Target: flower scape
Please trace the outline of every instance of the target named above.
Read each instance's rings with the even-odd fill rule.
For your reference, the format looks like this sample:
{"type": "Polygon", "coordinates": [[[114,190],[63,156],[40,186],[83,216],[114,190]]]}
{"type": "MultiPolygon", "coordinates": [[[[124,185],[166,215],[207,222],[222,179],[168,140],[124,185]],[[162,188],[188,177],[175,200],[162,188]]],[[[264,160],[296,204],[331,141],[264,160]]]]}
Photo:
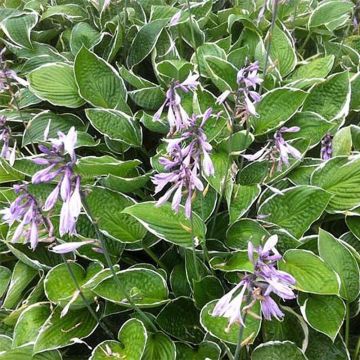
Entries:
{"type": "Polygon", "coordinates": [[[184,360],[360,360],[360,61],[359,4],[348,0],[173,1],[117,0],[4,0],[0,8],[0,360],[184,360]]]}

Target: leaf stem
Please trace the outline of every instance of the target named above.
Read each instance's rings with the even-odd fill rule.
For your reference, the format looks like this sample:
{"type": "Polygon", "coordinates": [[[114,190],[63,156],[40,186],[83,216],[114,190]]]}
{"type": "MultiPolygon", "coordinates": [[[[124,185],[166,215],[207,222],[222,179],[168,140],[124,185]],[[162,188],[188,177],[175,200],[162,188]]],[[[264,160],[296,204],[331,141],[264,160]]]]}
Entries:
{"type": "Polygon", "coordinates": [[[116,340],[114,336],[107,326],[103,323],[97,315],[95,311],[94,311],[84,295],[79,284],[73,271],[67,260],[63,254],[61,254],[62,259],[73,282],[75,286],[78,291],[81,298],[84,304],[92,316],[105,332],[112,340],[116,340]]]}
{"type": "Polygon", "coordinates": [[[195,51],[195,55],[198,66],[199,77],[200,76],[201,78],[201,74],[199,58],[196,44],[195,39],[194,31],[193,26],[194,25],[192,17],[192,13],[191,9],[190,2],[191,1],[187,0],[187,4],[189,13],[190,25],[191,30],[191,34],[193,45],[195,51]]]}
{"type": "Polygon", "coordinates": [[[360,358],[360,337],[359,335],[357,342],[354,353],[354,357],[352,358],[355,360],[359,360],[360,358]]]}
{"type": "Polygon", "coordinates": [[[267,73],[267,68],[269,60],[271,47],[273,32],[275,25],[277,16],[278,8],[278,4],[279,0],[274,0],[273,5],[272,18],[270,27],[269,32],[269,37],[266,49],[265,59],[263,71],[263,77],[264,81],[260,84],[259,90],[259,94],[261,95],[263,87],[267,73]]]}
{"type": "Polygon", "coordinates": [[[345,328],[345,343],[347,348],[349,347],[349,343],[350,329],[350,306],[348,301],[346,301],[346,311],[345,328]]]}
{"type": "MultiPolygon", "coordinates": [[[[242,347],[242,339],[244,330],[244,326],[240,325],[240,327],[238,337],[237,344],[234,356],[234,360],[238,360],[240,358],[240,354],[242,347]]],[[[243,317],[244,324],[245,323],[247,315],[246,311],[243,317]]]]}
{"type": "Polygon", "coordinates": [[[198,267],[196,252],[195,240],[194,231],[193,212],[191,208],[190,223],[191,221],[191,230],[192,246],[192,250],[194,266],[195,272],[196,280],[200,280],[200,275],[198,267]]]}
{"type": "Polygon", "coordinates": [[[165,265],[159,258],[152,250],[152,249],[144,244],[144,242],[142,242],[142,245],[144,250],[155,263],[160,267],[167,271],[167,269],[165,265]]]}
{"type": "Polygon", "coordinates": [[[124,286],[123,286],[118,278],[110,257],[102,232],[100,230],[88,204],[84,193],[82,191],[81,194],[82,204],[91,221],[94,228],[97,236],[99,239],[104,252],[105,259],[113,277],[119,289],[122,289],[124,295],[126,299],[133,309],[146,324],[150,325],[153,330],[158,331],[152,320],[133,302],[131,298],[128,294],[124,286]]]}

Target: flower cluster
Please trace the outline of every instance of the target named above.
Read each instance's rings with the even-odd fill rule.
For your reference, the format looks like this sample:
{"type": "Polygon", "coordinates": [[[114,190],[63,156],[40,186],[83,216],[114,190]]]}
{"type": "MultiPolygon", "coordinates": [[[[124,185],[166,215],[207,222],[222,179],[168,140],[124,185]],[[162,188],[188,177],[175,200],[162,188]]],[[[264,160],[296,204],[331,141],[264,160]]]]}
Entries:
{"type": "Polygon", "coordinates": [[[294,147],[287,142],[283,137],[283,133],[292,133],[297,132],[301,129],[296,126],[289,128],[283,127],[276,131],[274,135],[274,139],[272,142],[268,142],[265,146],[255,153],[250,155],[244,154],[242,156],[249,161],[263,160],[266,159],[271,160],[273,163],[278,162],[278,170],[281,171],[282,165],[289,166],[289,157],[291,156],[299,161],[301,158],[301,153],[294,147]]]}
{"type": "Polygon", "coordinates": [[[321,142],[321,146],[320,155],[322,160],[327,160],[331,158],[332,156],[332,137],[330,134],[326,134],[324,138],[323,138],[321,142]]]}
{"type": "Polygon", "coordinates": [[[295,279],[288,273],[278,270],[275,266],[277,261],[281,259],[282,257],[275,247],[278,240],[276,234],[267,240],[263,247],[254,248],[251,242],[248,243],[248,256],[254,267],[254,272],[251,274],[246,274],[240,282],[229,292],[222,297],[217,303],[212,313],[213,316],[220,316],[228,318],[228,328],[235,323],[239,323],[244,326],[242,313],[248,311],[256,301],[260,301],[261,309],[263,315],[265,319],[269,320],[273,317],[280,319],[285,315],[271,296],[274,293],[284,300],[294,299],[296,296],[291,288],[295,283],[295,279]],[[248,297],[251,300],[244,305],[244,299],[248,297]]]}
{"type": "Polygon", "coordinates": [[[28,244],[29,243],[32,250],[36,249],[39,239],[39,229],[41,225],[47,226],[49,231],[49,238],[52,238],[52,228],[51,223],[46,221],[42,214],[36,199],[28,192],[27,185],[23,184],[24,185],[15,185],[14,190],[18,197],[12,202],[8,208],[1,210],[1,213],[5,222],[11,226],[16,222],[20,222],[15,230],[11,241],[14,243],[18,241],[23,236],[28,244]]]}
{"type": "Polygon", "coordinates": [[[168,116],[167,116],[170,127],[170,135],[176,132],[178,132],[189,127],[190,125],[189,116],[181,104],[181,97],[177,92],[178,88],[185,92],[193,91],[199,84],[197,80],[199,76],[195,74],[190,73],[188,77],[182,82],[176,81],[172,83],[170,87],[166,93],[166,100],[159,109],[154,115],[154,120],[159,120],[163,111],[165,107],[168,107],[168,116]]]}
{"type": "Polygon", "coordinates": [[[75,147],[77,139],[77,132],[73,126],[66,135],[61,132],[58,133],[58,139],[50,139],[51,143],[51,147],[49,148],[43,145],[39,145],[40,151],[45,155],[32,160],[39,165],[48,165],[45,169],[39,171],[33,175],[32,180],[34,184],[50,182],[60,175],[60,180],[46,200],[43,209],[45,211],[49,211],[54,207],[60,195],[60,197],[63,202],[60,217],[59,231],[61,236],[65,234],[76,235],[76,223],[81,210],[80,181],[80,177],[74,174],[73,168],[76,161],[75,147]],[[67,160],[66,153],[69,155],[70,159],[67,160]]]}
{"type": "MultiPolygon", "coordinates": [[[[243,117],[249,115],[258,116],[254,104],[261,100],[261,96],[256,90],[257,85],[261,84],[263,80],[258,76],[258,72],[259,68],[258,62],[254,62],[248,66],[239,70],[237,74],[237,83],[238,85],[237,96],[239,100],[239,104],[237,104],[237,111],[241,113],[243,117]]],[[[217,103],[223,103],[230,94],[231,94],[231,90],[227,90],[221,94],[217,100],[217,103]]]]}
{"type": "Polygon", "coordinates": [[[174,194],[172,201],[172,209],[177,212],[182,198],[183,192],[187,192],[187,199],[185,205],[185,213],[188,218],[191,216],[192,200],[196,190],[203,191],[204,187],[200,177],[201,168],[206,176],[210,176],[214,175],[214,169],[212,161],[209,155],[212,147],[207,141],[207,138],[203,129],[204,125],[211,115],[211,109],[208,109],[202,117],[194,115],[188,119],[188,127],[181,134],[180,138],[167,139],[168,144],[167,149],[167,156],[159,159],[160,164],[163,165],[167,172],[157,174],[151,179],[156,186],[155,191],[156,194],[160,192],[169,184],[171,185],[164,195],[156,202],[159,206],[164,203],[174,194]]]}
{"type": "Polygon", "coordinates": [[[10,127],[6,125],[7,118],[3,115],[0,115],[0,140],[3,143],[2,148],[0,153],[0,157],[5,159],[8,160],[11,166],[13,165],[15,161],[16,149],[16,141],[13,147],[13,149],[10,149],[10,145],[11,131],[10,127]]]}

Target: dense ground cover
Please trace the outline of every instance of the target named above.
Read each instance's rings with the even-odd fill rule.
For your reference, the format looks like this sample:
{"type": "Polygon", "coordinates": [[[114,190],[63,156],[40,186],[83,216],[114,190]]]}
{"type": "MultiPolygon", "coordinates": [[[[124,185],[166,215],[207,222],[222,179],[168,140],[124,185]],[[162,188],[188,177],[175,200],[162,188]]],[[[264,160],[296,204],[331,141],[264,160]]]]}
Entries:
{"type": "Polygon", "coordinates": [[[91,359],[164,360],[181,359],[326,360],[359,359],[360,225],[360,71],[359,6],[347,0],[231,1],[99,0],[3,0],[0,9],[1,56],[0,61],[0,208],[2,219],[0,227],[0,360],[91,359]]]}

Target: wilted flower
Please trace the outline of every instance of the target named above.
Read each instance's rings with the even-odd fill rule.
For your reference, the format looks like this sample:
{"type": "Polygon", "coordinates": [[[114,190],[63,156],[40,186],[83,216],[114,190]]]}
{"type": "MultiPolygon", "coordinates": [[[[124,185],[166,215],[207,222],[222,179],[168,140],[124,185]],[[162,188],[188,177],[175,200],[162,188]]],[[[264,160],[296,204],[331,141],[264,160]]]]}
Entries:
{"type": "Polygon", "coordinates": [[[44,169],[39,171],[32,176],[32,183],[46,183],[55,179],[56,177],[61,176],[60,180],[46,200],[43,209],[47,211],[51,210],[55,205],[59,197],[62,199],[63,203],[60,215],[59,231],[61,236],[68,234],[72,235],[76,234],[76,223],[81,210],[80,181],[80,177],[75,175],[73,170],[76,160],[75,147],[77,139],[77,132],[73,126],[66,135],[59,131],[57,139],[50,139],[51,143],[51,149],[43,145],[39,145],[40,150],[45,156],[32,159],[36,164],[48,166],[44,169]],[[70,159],[66,159],[66,153],[69,155],[70,159]]]}
{"type": "MultiPolygon", "coordinates": [[[[4,209],[0,212],[3,216],[3,220],[11,226],[16,222],[20,222],[15,230],[11,242],[16,243],[22,236],[29,243],[32,250],[36,249],[39,239],[40,225],[45,225],[45,221],[38,204],[36,200],[28,191],[26,185],[15,185],[14,189],[18,196],[10,205],[9,207],[4,209]]],[[[51,232],[48,236],[52,236],[51,232]]]]}
{"type": "Polygon", "coordinates": [[[200,171],[201,167],[206,176],[210,176],[214,175],[214,169],[212,161],[209,154],[213,147],[207,142],[207,138],[202,127],[211,115],[211,109],[208,109],[202,117],[200,124],[198,124],[199,116],[193,115],[189,120],[189,127],[183,132],[179,138],[172,139],[168,139],[167,156],[159,159],[160,164],[162,164],[167,172],[157,174],[151,179],[156,186],[155,191],[156,194],[160,192],[169,184],[171,185],[164,195],[158,200],[157,205],[164,204],[173,194],[172,205],[173,210],[177,212],[181,202],[183,192],[187,193],[187,199],[185,205],[185,214],[189,219],[191,215],[191,206],[193,195],[196,190],[203,191],[204,187],[200,178],[200,171]]]}
{"type": "Polygon", "coordinates": [[[275,132],[273,142],[268,142],[265,146],[255,153],[250,155],[246,154],[242,154],[243,157],[249,161],[252,161],[268,159],[275,162],[278,161],[278,170],[281,170],[283,164],[289,167],[289,155],[296,159],[300,160],[302,155],[296,148],[291,145],[283,138],[283,134],[286,133],[299,132],[300,128],[296,126],[290,128],[284,127],[275,132]]]}
{"type": "Polygon", "coordinates": [[[326,160],[330,159],[332,156],[332,137],[330,134],[326,134],[324,138],[322,139],[321,144],[321,149],[320,151],[321,159],[326,160]]]}
{"type": "Polygon", "coordinates": [[[15,82],[22,85],[23,86],[28,86],[28,82],[24,80],[17,76],[16,72],[12,70],[6,68],[6,64],[3,58],[3,55],[7,48],[3,48],[0,53],[0,91],[4,89],[8,89],[11,83],[15,82]]]}
{"type": "Polygon", "coordinates": [[[248,243],[248,254],[249,260],[254,264],[254,272],[251,274],[245,274],[240,283],[218,301],[212,313],[213,316],[222,316],[228,318],[228,328],[234,323],[238,323],[244,326],[242,312],[249,310],[256,301],[260,301],[261,309],[263,315],[265,319],[269,320],[273,317],[280,320],[284,315],[275,301],[271,297],[272,292],[284,300],[293,299],[296,297],[291,287],[295,284],[295,280],[290,274],[276,269],[276,262],[282,258],[275,246],[278,240],[276,235],[272,235],[266,242],[263,247],[254,248],[251,242],[248,243]],[[252,300],[245,304],[244,298],[249,298],[252,300]]]}
{"type": "Polygon", "coordinates": [[[0,153],[0,157],[4,158],[4,159],[8,160],[11,166],[13,165],[15,161],[16,149],[16,141],[13,147],[13,149],[10,149],[11,130],[9,126],[6,125],[7,118],[3,115],[0,115],[0,139],[3,143],[2,148],[0,153]]]}
{"type": "Polygon", "coordinates": [[[190,73],[188,77],[181,83],[177,81],[172,84],[166,93],[166,99],[164,103],[154,115],[154,120],[159,120],[163,111],[165,106],[169,107],[168,108],[168,120],[170,127],[170,134],[180,131],[190,125],[189,121],[189,117],[185,110],[181,104],[181,97],[178,95],[177,90],[180,89],[185,92],[193,91],[197,87],[199,83],[197,80],[200,75],[190,73]]]}

